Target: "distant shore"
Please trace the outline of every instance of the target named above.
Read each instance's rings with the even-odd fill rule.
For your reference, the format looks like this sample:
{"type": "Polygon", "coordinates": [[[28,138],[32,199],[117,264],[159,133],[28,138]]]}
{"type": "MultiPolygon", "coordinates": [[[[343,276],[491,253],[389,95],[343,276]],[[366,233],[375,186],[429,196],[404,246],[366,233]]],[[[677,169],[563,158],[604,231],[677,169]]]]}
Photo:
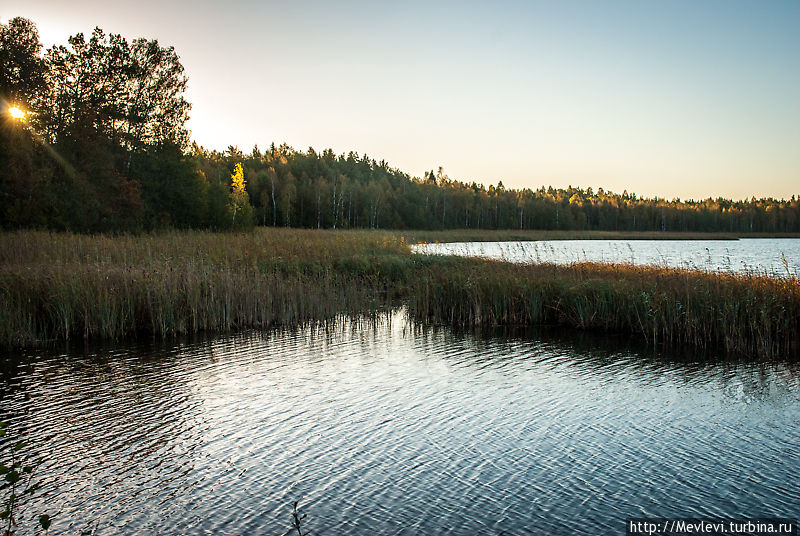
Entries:
{"type": "MultiPolygon", "coordinates": [[[[631,234],[482,231],[471,235],[465,232],[346,231],[264,228],[248,233],[217,233],[198,231],[174,231],[149,235],[82,235],[28,231],[0,233],[0,346],[41,346],[64,340],[111,340],[140,335],[163,337],[200,332],[226,332],[240,329],[306,325],[346,317],[368,317],[403,306],[414,324],[468,328],[547,325],[630,334],[655,346],[706,349],[754,357],[794,357],[800,352],[800,281],[795,277],[779,279],[753,274],[723,274],[659,267],[586,263],[563,266],[549,264],[519,265],[492,260],[413,254],[408,244],[417,241],[615,238],[633,239],[631,234]]],[[[643,233],[636,238],[653,238],[652,233],[643,233]]],[[[706,239],[721,235],[699,235],[706,239]]]]}
{"type": "Polygon", "coordinates": [[[641,232],[619,231],[595,231],[529,230],[487,230],[458,229],[454,230],[399,230],[394,232],[404,237],[408,243],[487,242],[563,240],[735,240],[747,238],[800,238],[800,233],[726,233],[704,232],[668,232],[647,231],[641,232]]]}

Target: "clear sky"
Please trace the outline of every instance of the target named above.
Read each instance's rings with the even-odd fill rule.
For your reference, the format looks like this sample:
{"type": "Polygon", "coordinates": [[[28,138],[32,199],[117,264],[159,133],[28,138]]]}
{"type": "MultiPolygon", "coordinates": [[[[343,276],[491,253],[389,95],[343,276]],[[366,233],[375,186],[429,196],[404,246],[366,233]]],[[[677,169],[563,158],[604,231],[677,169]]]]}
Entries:
{"type": "Polygon", "coordinates": [[[673,198],[792,196],[800,193],[800,0],[731,0],[488,2],[210,1],[3,0],[0,21],[21,15],[37,22],[44,45],[64,44],[68,35],[98,27],[130,38],[147,37],[175,47],[190,77],[191,134],[200,145],[221,150],[232,144],[247,152],[257,143],[263,149],[273,141],[304,149],[364,152],[416,176],[441,165],[451,178],[517,187],[588,186],[673,198]]]}

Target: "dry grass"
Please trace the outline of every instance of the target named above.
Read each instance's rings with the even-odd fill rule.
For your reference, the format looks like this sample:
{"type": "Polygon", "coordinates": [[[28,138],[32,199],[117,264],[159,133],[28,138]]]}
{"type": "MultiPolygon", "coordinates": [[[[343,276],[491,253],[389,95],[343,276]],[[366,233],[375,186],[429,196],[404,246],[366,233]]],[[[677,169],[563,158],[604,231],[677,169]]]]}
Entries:
{"type": "Polygon", "coordinates": [[[411,319],[423,325],[439,324],[462,327],[550,324],[635,334],[654,345],[714,348],[743,355],[796,357],[800,352],[800,282],[795,278],[780,279],[754,275],[722,275],[675,269],[583,263],[571,266],[517,265],[496,261],[411,254],[403,236],[389,232],[264,229],[248,234],[218,234],[203,232],[178,232],[145,236],[94,236],[30,232],[0,233],[0,342],[10,345],[38,345],[62,338],[114,339],[133,334],[149,333],[159,336],[187,333],[302,324],[345,316],[370,315],[397,305],[406,305],[411,319]]]}
{"type": "Polygon", "coordinates": [[[408,272],[403,265],[411,260],[410,251],[401,239],[365,232],[347,234],[293,230],[266,230],[248,234],[217,234],[202,232],[178,232],[149,236],[93,236],[31,232],[0,234],[0,340],[15,345],[37,345],[52,339],[89,338],[117,338],[146,331],[160,336],[201,331],[298,324],[332,318],[339,314],[355,315],[373,312],[391,303],[396,286],[387,282],[408,272]]]}
{"type": "Polygon", "coordinates": [[[780,279],[757,275],[719,274],[695,271],[642,266],[583,263],[570,266],[543,265],[517,265],[504,262],[442,257],[449,266],[435,266],[425,271],[408,302],[410,314],[421,324],[440,323],[467,328],[490,325],[563,325],[576,328],[634,333],[653,345],[722,349],[728,353],[767,357],[797,357],[800,353],[800,281],[796,278],[780,279]]]}

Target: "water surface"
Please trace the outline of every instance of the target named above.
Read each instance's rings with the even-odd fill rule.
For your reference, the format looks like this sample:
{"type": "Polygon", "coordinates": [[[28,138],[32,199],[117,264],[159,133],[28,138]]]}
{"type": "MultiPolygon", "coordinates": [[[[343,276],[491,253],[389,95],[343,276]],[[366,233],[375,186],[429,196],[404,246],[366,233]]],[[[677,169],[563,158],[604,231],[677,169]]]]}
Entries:
{"type": "Polygon", "coordinates": [[[250,334],[186,343],[143,343],[4,357],[0,386],[1,416],[45,458],[38,474],[46,486],[23,511],[22,522],[42,511],[56,513],[52,534],[94,530],[96,534],[286,534],[293,500],[308,514],[305,526],[316,534],[605,534],[622,533],[626,516],[795,517],[800,510],[800,367],[794,363],[725,361],[708,356],[654,354],[621,341],[532,332],[490,337],[439,331],[414,331],[399,314],[374,327],[250,334]]]}
{"type": "Polygon", "coordinates": [[[500,259],[521,263],[545,263],[568,264],[587,261],[596,262],[624,263],[742,273],[754,272],[780,276],[792,275],[797,276],[800,271],[800,239],[741,239],[737,240],[567,240],[422,244],[411,246],[415,251],[421,253],[471,256],[500,259]]]}

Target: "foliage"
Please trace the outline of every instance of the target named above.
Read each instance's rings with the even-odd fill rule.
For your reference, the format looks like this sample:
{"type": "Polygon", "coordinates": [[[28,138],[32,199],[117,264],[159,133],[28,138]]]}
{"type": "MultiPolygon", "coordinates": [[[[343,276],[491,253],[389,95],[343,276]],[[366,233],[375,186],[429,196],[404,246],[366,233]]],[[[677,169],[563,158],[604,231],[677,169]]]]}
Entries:
{"type": "Polygon", "coordinates": [[[166,143],[151,149],[148,154],[137,154],[133,157],[130,172],[132,179],[139,183],[141,190],[141,197],[145,208],[142,217],[142,224],[145,229],[151,229],[167,227],[184,228],[193,228],[207,225],[209,197],[209,186],[193,160],[182,153],[179,147],[173,143],[166,143]]]}
{"type": "Polygon", "coordinates": [[[800,200],[794,197],[787,201],[768,198],[734,201],[721,198],[689,201],[641,198],[627,191],[619,194],[600,189],[570,187],[566,188],[508,189],[501,182],[487,187],[473,182],[452,180],[440,169],[421,178],[413,177],[380,161],[353,152],[336,155],[329,149],[320,153],[311,148],[304,152],[273,144],[263,153],[256,147],[248,155],[231,146],[225,152],[211,151],[195,146],[193,152],[200,168],[212,182],[239,161],[251,179],[248,186],[254,210],[262,224],[312,228],[367,228],[441,230],[509,229],[514,230],[645,232],[719,232],[735,234],[760,233],[800,233],[800,200]]]}
{"type": "Polygon", "coordinates": [[[246,154],[233,146],[221,152],[190,145],[186,123],[190,106],[183,96],[188,80],[175,50],[148,39],[128,40],[97,28],[89,36],[73,35],[65,46],[53,46],[43,54],[34,23],[16,17],[0,28],[0,97],[20,102],[32,112],[27,123],[12,121],[4,110],[0,133],[0,225],[4,228],[44,228],[84,232],[149,230],[162,227],[226,229],[248,229],[257,221],[262,225],[332,229],[513,230],[648,232],[800,233],[800,201],[767,198],[736,201],[721,198],[689,201],[642,198],[626,191],[621,194],[571,186],[567,188],[509,189],[502,182],[488,187],[469,180],[452,180],[442,168],[414,178],[384,162],[353,152],[337,155],[330,149],[298,151],[284,144],[246,154]],[[239,165],[242,173],[241,187],[230,188],[230,171],[239,165]]]}
{"type": "Polygon", "coordinates": [[[137,150],[169,141],[184,146],[189,136],[184,127],[190,105],[181,97],[188,83],[178,58],[173,49],[160,47],[157,41],[138,39],[131,44],[118,34],[107,34],[97,27],[88,40],[80,33],[69,38],[67,46],[54,46],[45,53],[45,89],[36,98],[36,124],[39,131],[52,143],[58,143],[66,137],[82,138],[92,132],[108,138],[127,150],[137,150]]]}
{"type": "Polygon", "coordinates": [[[228,208],[232,215],[231,228],[246,229],[252,228],[253,222],[253,210],[250,204],[245,182],[243,169],[240,163],[237,163],[231,176],[231,181],[228,208]],[[236,219],[238,213],[239,219],[238,225],[236,219]]]}
{"type": "Polygon", "coordinates": [[[21,106],[26,109],[33,98],[44,86],[44,65],[40,56],[41,46],[36,26],[30,21],[20,17],[12,18],[6,25],[0,24],[0,98],[10,105],[21,106]]]}
{"type": "MultiPolygon", "coordinates": [[[[0,177],[4,194],[0,200],[0,225],[7,227],[44,227],[85,231],[114,230],[136,230],[164,220],[162,199],[178,198],[178,202],[167,210],[179,214],[166,219],[168,224],[205,225],[203,215],[188,217],[184,213],[186,182],[199,182],[188,174],[201,175],[190,163],[187,168],[183,151],[189,138],[185,125],[190,104],[182,97],[187,80],[174,49],[159,46],[157,42],[139,39],[129,44],[125,38],[96,29],[88,39],[81,33],[69,38],[68,46],[52,46],[42,57],[35,24],[17,17],[0,29],[0,90],[4,99],[22,99],[30,113],[25,123],[4,117],[0,130],[0,177]],[[159,182],[149,180],[158,166],[171,173],[159,176],[159,182]],[[175,151],[165,150],[174,145],[175,151]]],[[[206,188],[200,187],[191,192],[192,205],[204,205],[206,188]]]]}

